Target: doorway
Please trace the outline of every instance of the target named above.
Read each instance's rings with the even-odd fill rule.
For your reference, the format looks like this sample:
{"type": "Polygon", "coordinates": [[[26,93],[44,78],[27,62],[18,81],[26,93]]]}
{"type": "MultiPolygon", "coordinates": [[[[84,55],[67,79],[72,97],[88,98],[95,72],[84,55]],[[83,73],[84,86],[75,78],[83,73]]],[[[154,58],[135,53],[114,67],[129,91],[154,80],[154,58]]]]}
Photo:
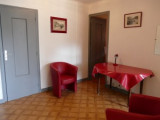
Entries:
{"type": "Polygon", "coordinates": [[[89,24],[90,22],[89,31],[89,49],[89,59],[88,64],[89,62],[88,71],[89,71],[88,74],[89,79],[92,79],[92,71],[95,64],[98,63],[107,62],[108,60],[108,50],[109,28],[109,11],[106,12],[93,14],[89,15],[89,24]]]}
{"type": "Polygon", "coordinates": [[[0,20],[1,36],[1,42],[0,40],[2,46],[1,53],[3,53],[3,57],[1,57],[2,65],[2,70],[4,74],[2,78],[3,86],[3,90],[5,101],[9,101],[40,92],[40,77],[39,60],[39,56],[38,29],[38,16],[37,18],[38,13],[37,10],[24,8],[9,6],[4,5],[0,5],[0,12],[1,16],[0,20]]]}

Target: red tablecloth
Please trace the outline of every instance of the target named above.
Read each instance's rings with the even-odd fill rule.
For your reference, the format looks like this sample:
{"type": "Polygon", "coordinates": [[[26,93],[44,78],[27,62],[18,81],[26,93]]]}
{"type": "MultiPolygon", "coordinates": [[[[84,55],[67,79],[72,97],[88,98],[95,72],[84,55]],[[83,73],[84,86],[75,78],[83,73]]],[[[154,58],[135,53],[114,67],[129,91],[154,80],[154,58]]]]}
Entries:
{"type": "Polygon", "coordinates": [[[134,67],[122,65],[119,64],[115,65],[112,63],[99,63],[95,65],[92,72],[92,76],[95,77],[95,74],[99,73],[110,77],[118,81],[126,90],[130,90],[133,86],[137,84],[147,77],[152,76],[153,74],[151,70],[150,70],[134,67]]]}

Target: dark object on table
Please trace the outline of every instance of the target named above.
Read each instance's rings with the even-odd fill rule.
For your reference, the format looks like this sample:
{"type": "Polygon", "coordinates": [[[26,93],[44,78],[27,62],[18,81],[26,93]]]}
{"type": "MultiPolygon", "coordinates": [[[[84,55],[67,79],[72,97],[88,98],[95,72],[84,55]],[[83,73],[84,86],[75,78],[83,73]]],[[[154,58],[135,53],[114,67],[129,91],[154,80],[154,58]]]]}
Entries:
{"type": "Polygon", "coordinates": [[[115,57],[115,61],[114,65],[117,65],[116,61],[118,57],[118,54],[115,54],[114,57],[115,57]]]}

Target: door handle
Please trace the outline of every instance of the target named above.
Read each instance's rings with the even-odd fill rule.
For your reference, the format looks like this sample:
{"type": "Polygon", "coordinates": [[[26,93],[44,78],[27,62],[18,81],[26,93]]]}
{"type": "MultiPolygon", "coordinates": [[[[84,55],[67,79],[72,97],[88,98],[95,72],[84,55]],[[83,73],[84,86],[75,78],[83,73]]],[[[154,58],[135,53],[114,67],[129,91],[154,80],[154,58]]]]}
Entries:
{"type": "Polygon", "coordinates": [[[8,61],[8,55],[7,50],[4,50],[4,57],[5,61],[8,61]]]}

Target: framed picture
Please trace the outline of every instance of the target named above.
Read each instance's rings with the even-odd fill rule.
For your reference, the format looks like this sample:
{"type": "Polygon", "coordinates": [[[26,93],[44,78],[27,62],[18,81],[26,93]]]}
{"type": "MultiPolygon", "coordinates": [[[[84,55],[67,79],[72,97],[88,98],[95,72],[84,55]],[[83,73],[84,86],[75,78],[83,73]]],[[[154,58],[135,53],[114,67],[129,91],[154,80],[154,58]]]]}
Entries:
{"type": "Polygon", "coordinates": [[[54,17],[50,17],[51,23],[51,32],[54,33],[67,33],[67,19],[63,18],[54,17]]]}
{"type": "Polygon", "coordinates": [[[142,23],[142,12],[137,12],[133,13],[129,13],[124,15],[124,28],[138,27],[141,27],[142,23]]]}

